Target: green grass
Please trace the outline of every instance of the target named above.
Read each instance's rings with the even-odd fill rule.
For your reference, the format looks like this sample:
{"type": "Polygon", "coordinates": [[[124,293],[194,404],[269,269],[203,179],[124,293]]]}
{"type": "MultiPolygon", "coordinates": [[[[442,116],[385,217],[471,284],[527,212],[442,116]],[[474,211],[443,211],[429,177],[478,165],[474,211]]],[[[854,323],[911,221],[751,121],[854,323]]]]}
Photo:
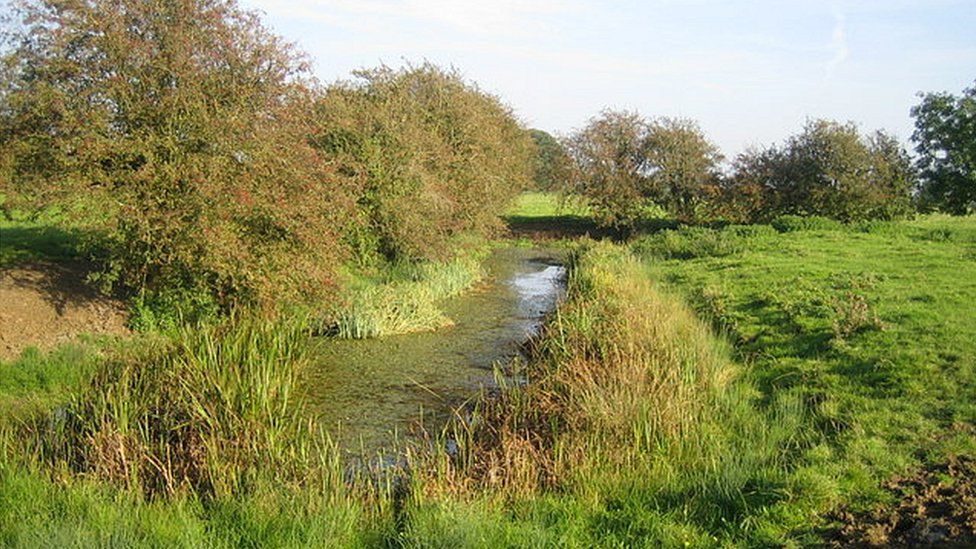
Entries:
{"type": "Polygon", "coordinates": [[[508,218],[520,218],[527,219],[550,218],[563,216],[570,217],[585,218],[591,215],[590,208],[579,198],[561,196],[555,193],[543,192],[527,192],[518,196],[514,202],[503,215],[508,218]]]}
{"type": "Polygon", "coordinates": [[[912,468],[938,462],[950,454],[976,452],[976,309],[976,218],[929,216],[913,221],[868,223],[846,227],[834,225],[789,226],[783,234],[758,227],[669,232],[644,237],[633,248],[645,257],[655,276],[680,292],[735,343],[740,361],[748,365],[745,379],[760,390],[761,402],[772,402],[786,394],[805,402],[820,442],[801,453],[792,466],[833,479],[837,498],[855,508],[868,508],[886,499],[880,482],[912,468]]]}
{"type": "MultiPolygon", "coordinates": [[[[484,396],[470,421],[458,421],[448,432],[459,438],[460,453],[415,456],[407,491],[360,479],[350,487],[324,441],[318,445],[299,410],[294,380],[305,362],[306,327],[268,320],[176,332],[167,343],[101,360],[71,349],[0,365],[0,389],[9,403],[39,402],[13,410],[0,424],[0,544],[14,546],[183,546],[632,547],[794,546],[819,544],[832,510],[868,510],[891,503],[883,481],[955,455],[976,455],[976,219],[927,216],[915,220],[844,225],[807,220],[781,220],[774,225],[668,229],[640,237],[628,244],[581,242],[571,265],[568,297],[516,375],[530,380],[484,396]],[[127,448],[134,469],[112,452],[127,448]],[[75,419],[58,427],[59,413],[75,419]],[[93,360],[75,372],[71,364],[93,360]]],[[[362,282],[362,288],[429,287],[430,295],[447,295],[466,286],[467,268],[402,266],[362,282]]],[[[534,197],[524,211],[546,212],[546,199],[534,197]]]]}
{"type": "Polygon", "coordinates": [[[448,262],[395,265],[384,268],[379,276],[371,277],[358,276],[347,286],[346,297],[331,315],[331,329],[337,337],[347,339],[362,339],[436,329],[451,325],[451,321],[438,306],[440,301],[460,294],[475,285],[484,276],[481,267],[484,251],[480,250],[448,262]]]}
{"type": "Polygon", "coordinates": [[[35,260],[59,261],[79,258],[78,251],[81,238],[79,231],[62,228],[46,219],[36,220],[24,219],[12,220],[0,217],[0,267],[24,261],[35,260]]]}

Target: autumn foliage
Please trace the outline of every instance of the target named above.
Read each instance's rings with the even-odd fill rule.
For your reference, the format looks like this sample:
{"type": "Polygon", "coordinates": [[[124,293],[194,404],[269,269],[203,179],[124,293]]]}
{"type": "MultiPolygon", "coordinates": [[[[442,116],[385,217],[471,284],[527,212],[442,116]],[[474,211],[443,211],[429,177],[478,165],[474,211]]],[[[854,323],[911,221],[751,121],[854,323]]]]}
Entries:
{"type": "Polygon", "coordinates": [[[384,69],[359,73],[359,80],[324,88],[310,77],[304,56],[265,28],[255,14],[240,9],[233,0],[29,0],[16,5],[21,24],[8,31],[0,81],[0,191],[16,200],[73,205],[97,235],[101,282],[145,293],[177,288],[209,295],[221,305],[321,299],[336,285],[337,266],[356,254],[412,259],[451,254],[450,240],[460,232],[490,230],[503,204],[521,188],[531,171],[531,141],[505,106],[453,73],[426,66],[399,71],[384,69]]]}

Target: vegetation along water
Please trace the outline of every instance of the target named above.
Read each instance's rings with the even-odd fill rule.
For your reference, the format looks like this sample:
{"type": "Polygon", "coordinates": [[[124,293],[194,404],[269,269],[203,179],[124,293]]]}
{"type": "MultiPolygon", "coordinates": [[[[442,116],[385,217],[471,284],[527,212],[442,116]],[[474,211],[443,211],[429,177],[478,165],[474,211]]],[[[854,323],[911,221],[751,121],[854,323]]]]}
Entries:
{"type": "Polygon", "coordinates": [[[728,159],[693,120],[606,109],[566,137],[527,128],[504,102],[458,73],[429,63],[359,70],[346,80],[322,84],[311,76],[305,57],[232,1],[28,0],[10,5],[0,56],[0,546],[21,547],[621,547],[976,546],[976,89],[922,95],[915,109],[914,154],[889,133],[864,131],[857,123],[811,119],[781,143],[728,159]]]}

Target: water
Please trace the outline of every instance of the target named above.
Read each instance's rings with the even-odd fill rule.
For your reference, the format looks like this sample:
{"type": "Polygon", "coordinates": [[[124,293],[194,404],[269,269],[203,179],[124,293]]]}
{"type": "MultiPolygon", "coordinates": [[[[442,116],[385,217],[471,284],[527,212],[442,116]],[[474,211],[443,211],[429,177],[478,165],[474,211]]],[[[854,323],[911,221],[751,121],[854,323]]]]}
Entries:
{"type": "Polygon", "coordinates": [[[347,452],[371,454],[389,448],[395,439],[405,439],[422,418],[426,428],[438,428],[451,411],[478,393],[481,388],[494,385],[494,365],[513,359],[524,342],[538,331],[546,313],[554,309],[564,290],[565,270],[553,254],[535,250],[510,248],[496,251],[486,263],[488,274],[484,283],[462,296],[442,303],[444,310],[455,322],[455,326],[432,332],[401,335],[368,340],[322,340],[308,384],[309,402],[322,423],[347,452]]]}

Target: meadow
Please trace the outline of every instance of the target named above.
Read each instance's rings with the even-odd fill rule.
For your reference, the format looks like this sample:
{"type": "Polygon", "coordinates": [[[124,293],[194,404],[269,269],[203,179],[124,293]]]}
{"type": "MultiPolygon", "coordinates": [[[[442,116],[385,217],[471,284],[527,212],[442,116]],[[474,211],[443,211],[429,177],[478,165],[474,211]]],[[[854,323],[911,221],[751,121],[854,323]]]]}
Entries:
{"type": "Polygon", "coordinates": [[[742,547],[976,544],[976,200],[972,190],[975,92],[922,94],[915,109],[914,155],[894,135],[848,122],[812,118],[783,141],[727,159],[694,120],[606,109],[559,138],[526,126],[513,107],[456,69],[424,63],[361,69],[330,83],[315,78],[309,57],[235,1],[23,0],[0,20],[0,541],[9,547],[742,547]],[[421,425],[394,454],[349,455],[322,405],[350,415],[333,393],[316,402],[311,380],[346,394],[385,422],[393,409],[441,419],[421,425]],[[442,359],[414,351],[423,380],[406,371],[404,337],[429,347],[459,334],[493,350],[485,365],[451,345],[442,359]],[[541,295],[519,301],[516,281],[548,273],[541,295]],[[460,364],[478,371],[450,377],[433,392],[429,376],[460,364]],[[414,388],[431,393],[441,409],[428,416],[414,388]],[[361,344],[374,363],[356,362],[346,349],[361,344]],[[491,274],[498,257],[508,262],[505,281],[491,274]]]}
{"type": "MultiPolygon", "coordinates": [[[[482,396],[471,413],[478,421],[455,421],[439,435],[455,442],[459,450],[414,453],[406,477],[349,478],[328,440],[301,412],[300,390],[294,385],[314,323],[230,319],[222,325],[120,341],[72,345],[47,353],[33,351],[2,365],[5,419],[0,487],[0,531],[5,545],[352,546],[749,546],[901,541],[909,518],[878,520],[907,497],[890,482],[931,471],[942,492],[966,489],[965,466],[976,454],[976,374],[971,303],[976,296],[976,219],[933,215],[903,221],[845,224],[814,218],[782,218],[767,226],[682,227],[641,234],[627,241],[563,240],[572,249],[568,299],[550,319],[525,361],[512,365],[528,381],[482,396]]],[[[578,220],[579,211],[563,212],[552,199],[528,195],[509,216],[578,220]]],[[[958,536],[968,535],[961,518],[972,512],[961,498],[939,517],[958,536]]],[[[409,272],[390,275],[394,287],[422,277],[409,272]]]]}

